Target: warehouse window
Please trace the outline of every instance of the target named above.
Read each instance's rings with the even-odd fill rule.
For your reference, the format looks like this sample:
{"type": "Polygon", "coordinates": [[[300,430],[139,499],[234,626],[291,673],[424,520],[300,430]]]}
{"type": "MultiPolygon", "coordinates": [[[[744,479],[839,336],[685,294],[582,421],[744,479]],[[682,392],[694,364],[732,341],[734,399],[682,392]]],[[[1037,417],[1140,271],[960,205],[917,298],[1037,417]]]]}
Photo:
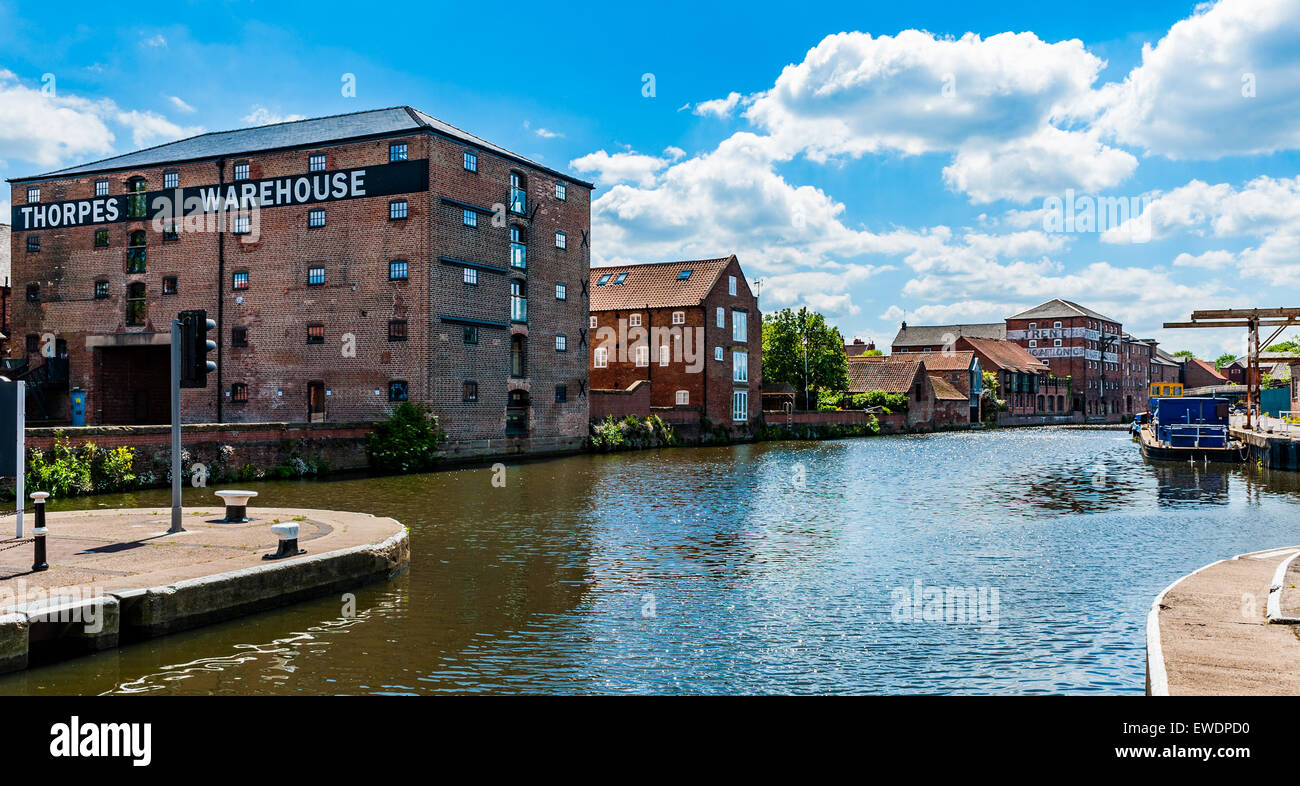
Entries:
{"type": "Polygon", "coordinates": [[[468,151],[464,151],[464,169],[471,172],[477,172],[477,156],[475,153],[468,151]]]}
{"type": "Polygon", "coordinates": [[[322,227],[326,225],[326,210],[318,208],[309,211],[309,228],[322,227]]]}
{"type": "Polygon", "coordinates": [[[234,163],[234,180],[239,181],[249,179],[250,173],[250,164],[246,161],[242,161],[234,163]]]}
{"type": "Polygon", "coordinates": [[[233,403],[246,403],[248,400],[248,387],[246,383],[233,383],[231,386],[230,397],[233,403]]]}
{"type": "Polygon", "coordinates": [[[99,280],[94,282],[94,299],[105,299],[109,297],[109,282],[105,280],[99,280]]]}
{"type": "Polygon", "coordinates": [[[164,276],[162,280],[162,295],[174,295],[178,293],[178,280],[177,276],[164,276]]]}
{"type": "Polygon", "coordinates": [[[179,188],[179,173],[173,171],[173,172],[164,172],[164,188],[171,189],[179,188]]]}
{"type": "Polygon", "coordinates": [[[567,237],[565,232],[561,231],[557,231],[555,235],[555,247],[561,249],[566,249],[567,245],[567,237]]]}
{"type": "Polygon", "coordinates": [[[478,401],[478,387],[476,381],[465,381],[463,384],[463,401],[469,403],[478,401]]]}
{"type": "Polygon", "coordinates": [[[146,273],[146,234],[144,230],[135,230],[130,233],[128,241],[127,256],[127,273],[146,273]]]}
{"type": "Polygon", "coordinates": [[[395,220],[406,219],[408,216],[408,202],[404,199],[390,201],[389,206],[389,214],[390,220],[395,220]]]}
{"type": "Polygon", "coordinates": [[[557,352],[567,352],[567,336],[564,334],[557,334],[555,338],[555,348],[557,352]]]}
{"type": "Polygon", "coordinates": [[[27,203],[36,203],[40,202],[40,188],[35,186],[27,187],[27,203]]]}
{"type": "Polygon", "coordinates": [[[556,283],[556,300],[567,300],[567,287],[565,283],[556,283]]]}
{"type": "Polygon", "coordinates": [[[39,302],[41,298],[40,289],[40,285],[37,283],[33,283],[26,286],[26,300],[29,302],[39,302]]]}
{"type": "Polygon", "coordinates": [[[231,345],[234,347],[248,347],[248,332],[246,327],[233,327],[231,335],[231,345]]]}
{"type": "Polygon", "coordinates": [[[720,346],[715,347],[714,355],[715,361],[724,361],[724,349],[720,346]]]}
{"type": "Polygon", "coordinates": [[[247,215],[237,215],[234,219],[233,234],[249,234],[251,230],[251,217],[247,215]]]}
{"type": "Polygon", "coordinates": [[[468,267],[463,269],[463,280],[466,285],[477,285],[478,281],[477,269],[468,267]]]}
{"type": "Polygon", "coordinates": [[[108,195],[109,191],[109,181],[106,179],[101,179],[96,181],[95,180],[94,193],[95,197],[103,197],[108,195]]]}
{"type": "Polygon", "coordinates": [[[325,283],[325,268],[322,266],[313,266],[308,269],[308,278],[307,282],[309,286],[322,285],[325,283]]]}
{"type": "Polygon", "coordinates": [[[594,349],[593,366],[596,368],[607,368],[608,350],[604,347],[598,347],[594,349]]]}
{"type": "Polygon", "coordinates": [[[511,335],[511,376],[516,377],[527,377],[527,338],[519,334],[511,335]]]}
{"type": "Polygon", "coordinates": [[[555,387],[555,403],[563,403],[567,402],[567,385],[563,384],[557,384],[555,387]]]}
{"type": "Polygon", "coordinates": [[[1029,340],[1029,348],[1036,348],[1037,346],[1037,341],[1035,340],[1029,340]]]}
{"type": "Polygon", "coordinates": [[[517,225],[512,225],[510,229],[510,266],[519,269],[526,269],[527,266],[525,238],[526,238],[523,228],[517,225]]]}
{"type": "Polygon", "coordinates": [[[408,386],[406,381],[398,380],[393,380],[388,383],[388,400],[391,402],[403,402],[408,400],[408,386]]]}
{"type": "Polygon", "coordinates": [[[128,179],[126,191],[128,195],[126,209],[126,219],[140,219],[145,218],[147,213],[146,196],[146,187],[147,183],[145,179],[139,176],[128,179]]]}
{"type": "Polygon", "coordinates": [[[323,344],[325,336],[325,329],[323,324],[317,323],[312,323],[307,326],[307,344],[323,344]]]}
{"type": "Polygon", "coordinates": [[[389,158],[390,162],[406,161],[408,158],[408,145],[405,143],[392,143],[389,149],[389,158]]]}
{"type": "Polygon", "coordinates": [[[526,286],[524,281],[517,279],[510,280],[510,317],[513,322],[527,322],[527,305],[526,286]]]}
{"type": "Polygon", "coordinates": [[[404,260],[392,260],[390,264],[389,276],[391,280],[401,280],[403,281],[408,279],[408,263],[404,260]]]}
{"type": "Polygon", "coordinates": [[[39,342],[40,338],[38,334],[27,334],[25,338],[25,348],[27,353],[36,353],[39,349],[39,342]]]}
{"type": "Polygon", "coordinates": [[[249,272],[245,270],[239,270],[232,273],[232,289],[237,290],[248,290],[250,283],[249,272]]]}
{"type": "Polygon", "coordinates": [[[468,345],[475,345],[479,343],[479,332],[477,326],[467,326],[463,326],[463,342],[468,345]]]}
{"type": "Polygon", "coordinates": [[[309,171],[312,172],[325,171],[327,164],[326,155],[322,153],[312,154],[309,157],[309,171]]]}
{"type": "Polygon", "coordinates": [[[477,227],[477,215],[476,211],[467,209],[463,211],[463,225],[471,227],[477,227]]]}
{"type": "Polygon", "coordinates": [[[390,320],[388,323],[388,339],[390,342],[407,341],[407,320],[390,320]]]}
{"type": "Polygon", "coordinates": [[[146,298],[146,288],[143,282],[128,284],[126,306],[126,324],[131,326],[144,325],[147,317],[146,298]]]}
{"type": "Polygon", "coordinates": [[[176,220],[169,220],[164,223],[162,231],[162,239],[165,241],[174,241],[179,239],[179,234],[177,228],[176,220]]]}
{"type": "Polygon", "coordinates": [[[561,182],[555,182],[555,197],[559,200],[563,201],[566,200],[566,193],[567,191],[566,184],[561,182]]]}
{"type": "Polygon", "coordinates": [[[38,253],[41,249],[41,243],[40,236],[36,235],[29,235],[26,239],[26,251],[29,253],[38,253]]]}
{"type": "Polygon", "coordinates": [[[527,202],[526,193],[527,185],[526,178],[522,173],[515,171],[511,171],[509,177],[510,186],[509,199],[509,209],[512,213],[521,214],[526,214],[527,202]]]}

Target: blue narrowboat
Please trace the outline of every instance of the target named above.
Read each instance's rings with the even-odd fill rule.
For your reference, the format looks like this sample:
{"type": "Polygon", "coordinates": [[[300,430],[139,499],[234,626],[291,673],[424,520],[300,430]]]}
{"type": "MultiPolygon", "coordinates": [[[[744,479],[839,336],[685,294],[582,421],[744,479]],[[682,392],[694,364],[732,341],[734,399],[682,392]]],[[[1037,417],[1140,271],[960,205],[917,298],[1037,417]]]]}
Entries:
{"type": "Polygon", "coordinates": [[[1229,403],[1227,399],[1208,397],[1180,397],[1152,397],[1149,401],[1149,421],[1140,426],[1139,437],[1142,454],[1147,458],[1165,460],[1186,460],[1241,461],[1244,454],[1238,441],[1233,438],[1229,426],[1229,403]]]}

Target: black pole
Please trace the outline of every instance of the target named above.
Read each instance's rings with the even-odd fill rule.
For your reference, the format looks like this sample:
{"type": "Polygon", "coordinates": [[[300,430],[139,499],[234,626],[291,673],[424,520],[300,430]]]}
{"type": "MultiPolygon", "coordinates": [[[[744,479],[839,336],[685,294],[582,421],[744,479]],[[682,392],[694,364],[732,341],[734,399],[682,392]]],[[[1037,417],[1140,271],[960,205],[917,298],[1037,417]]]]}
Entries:
{"type": "Polygon", "coordinates": [[[35,504],[34,552],[33,573],[48,570],[46,539],[47,532],[45,517],[45,498],[49,495],[43,491],[31,494],[35,504]]]}

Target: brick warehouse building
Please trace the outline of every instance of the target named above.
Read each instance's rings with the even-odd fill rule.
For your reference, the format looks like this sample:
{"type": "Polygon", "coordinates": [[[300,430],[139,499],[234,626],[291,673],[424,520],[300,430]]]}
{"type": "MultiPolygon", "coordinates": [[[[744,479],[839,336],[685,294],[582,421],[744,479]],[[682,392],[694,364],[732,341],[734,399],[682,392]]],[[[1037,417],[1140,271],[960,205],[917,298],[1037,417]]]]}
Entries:
{"type": "MultiPolygon", "coordinates": [[[[31,370],[45,357],[67,358],[69,385],[87,390],[87,423],[167,423],[169,319],[183,309],[205,308],[216,323],[218,370],[205,389],[181,391],[185,422],[332,421],[372,419],[403,399],[431,404],[452,439],[586,436],[586,353],[579,347],[587,322],[586,278],[589,262],[590,184],[527,160],[407,106],[203,135],[48,174],[11,180],[13,276],[19,296],[13,312],[14,354],[26,354],[31,370]]],[[[52,418],[68,411],[66,392],[52,392],[48,408],[52,418]]]]}
{"type": "Polygon", "coordinates": [[[1070,301],[1054,299],[1006,318],[1006,338],[1019,344],[1048,365],[1052,376],[1071,379],[1072,399],[1070,409],[1090,415],[1102,415],[1123,412],[1125,400],[1124,373],[1121,359],[1123,330],[1119,322],[1070,301]]]}
{"type": "Polygon", "coordinates": [[[624,391],[642,379],[649,384],[650,409],[700,413],[718,426],[746,424],[762,415],[761,313],[735,255],[726,258],[593,268],[590,272],[591,387],[601,391],[624,391]]]}

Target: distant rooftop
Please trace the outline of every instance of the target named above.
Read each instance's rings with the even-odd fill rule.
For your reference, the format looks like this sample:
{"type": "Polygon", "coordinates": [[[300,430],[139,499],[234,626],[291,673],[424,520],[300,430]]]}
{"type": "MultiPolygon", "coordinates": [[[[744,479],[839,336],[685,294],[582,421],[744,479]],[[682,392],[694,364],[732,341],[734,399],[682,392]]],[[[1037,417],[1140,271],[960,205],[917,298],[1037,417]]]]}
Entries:
{"type": "Polygon", "coordinates": [[[594,311],[696,306],[711,292],[721,273],[735,256],[713,259],[596,267],[589,270],[589,310],[594,311]]]}
{"type": "Polygon", "coordinates": [[[1006,327],[1004,322],[943,325],[909,325],[903,322],[891,345],[901,347],[940,346],[963,336],[968,337],[1002,339],[1006,339],[1006,327]]]}
{"type": "Polygon", "coordinates": [[[207,159],[281,149],[303,147],[351,139],[426,130],[496,153],[506,158],[559,176],[569,181],[589,188],[593,185],[514,153],[408,106],[399,106],[204,134],[100,160],[24,178],[11,178],[10,182],[64,177],[103,171],[151,167],[176,162],[207,159]]]}
{"type": "Polygon", "coordinates": [[[1102,321],[1119,324],[1117,320],[1094,311],[1071,301],[1057,298],[1051,300],[1007,318],[1009,319],[1062,318],[1070,318],[1083,316],[1102,321]]]}

